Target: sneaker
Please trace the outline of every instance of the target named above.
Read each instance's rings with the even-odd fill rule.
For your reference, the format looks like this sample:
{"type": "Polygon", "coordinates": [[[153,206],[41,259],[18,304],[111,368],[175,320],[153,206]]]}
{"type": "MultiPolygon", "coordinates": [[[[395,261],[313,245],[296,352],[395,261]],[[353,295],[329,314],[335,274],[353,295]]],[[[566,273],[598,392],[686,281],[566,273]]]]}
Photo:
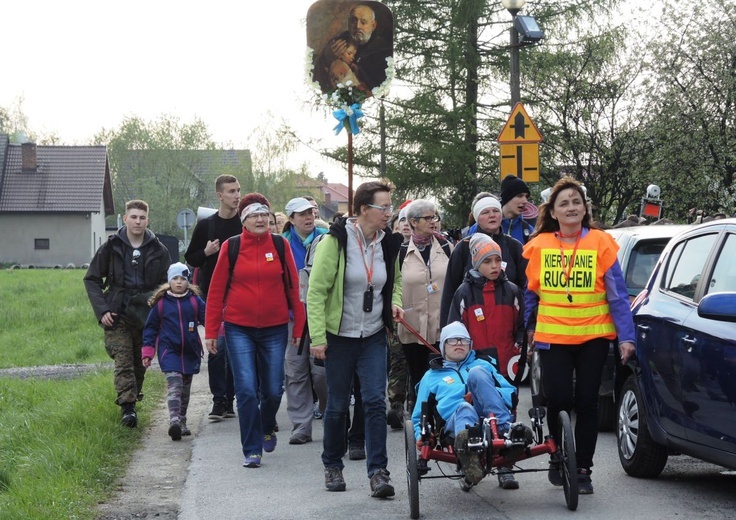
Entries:
{"type": "Polygon", "coordinates": [[[332,467],[330,468],[325,468],[324,472],[325,476],[325,486],[328,491],[345,491],[346,487],[345,481],[343,477],[341,468],[332,467]]]}
{"type": "Polygon", "coordinates": [[[366,459],[366,455],[365,450],[363,445],[353,445],[349,447],[348,454],[350,460],[362,460],[366,459]]]}
{"type": "Polygon", "coordinates": [[[321,420],[323,418],[323,414],[320,412],[318,403],[314,403],[313,408],[313,419],[317,420],[321,420]]]}
{"type": "Polygon", "coordinates": [[[461,475],[458,481],[460,486],[461,490],[465,492],[469,492],[474,486],[474,485],[466,480],[464,476],[461,475]]]}
{"type": "Polygon", "coordinates": [[[371,496],[378,498],[385,498],[394,496],[395,492],[394,488],[390,483],[389,471],[384,468],[378,468],[370,478],[371,496]]]}
{"type": "Polygon", "coordinates": [[[548,473],[548,479],[551,484],[558,487],[563,486],[563,481],[561,473],[561,463],[558,453],[553,453],[550,457],[548,473]]]}
{"type": "Polygon", "coordinates": [[[261,466],[261,455],[256,454],[252,455],[248,455],[245,459],[243,466],[249,468],[257,468],[261,466]]]}
{"type": "Polygon", "coordinates": [[[121,425],[131,428],[135,428],[137,425],[137,415],[135,409],[135,405],[132,403],[125,403],[122,408],[122,414],[121,425]]]}
{"type": "Polygon", "coordinates": [[[290,437],[289,442],[290,445],[302,445],[312,441],[312,437],[303,433],[295,433],[290,437]]]}
{"type": "Polygon", "coordinates": [[[177,421],[171,421],[168,431],[168,435],[170,436],[173,441],[177,441],[181,440],[182,434],[182,430],[181,426],[180,421],[176,420],[177,421]]]}
{"type": "Polygon", "coordinates": [[[234,410],[234,404],[233,402],[229,402],[228,404],[227,402],[226,408],[224,414],[224,418],[232,418],[236,417],[236,414],[234,410]]]}
{"type": "Polygon", "coordinates": [[[208,418],[213,421],[218,422],[222,420],[225,416],[226,410],[226,402],[216,401],[213,405],[212,411],[209,413],[208,418]]]}
{"type": "Polygon", "coordinates": [[[402,403],[393,403],[390,409],[387,414],[387,422],[390,427],[395,430],[403,429],[404,417],[404,409],[402,403]]]}
{"type": "Polygon", "coordinates": [[[468,450],[468,430],[462,430],[456,437],[454,445],[457,458],[464,472],[466,481],[472,485],[478,484],[483,478],[485,473],[480,461],[480,453],[474,453],[468,450]]]}
{"type": "Polygon", "coordinates": [[[262,445],[264,451],[269,453],[274,451],[277,444],[277,440],[276,436],[274,432],[270,434],[265,434],[263,437],[263,441],[262,445]]]}
{"type": "Polygon", "coordinates": [[[506,467],[501,467],[498,471],[498,477],[499,487],[506,490],[510,490],[519,489],[519,485],[510,469],[506,467]]]}
{"type": "Polygon", "coordinates": [[[584,495],[593,494],[594,492],[591,479],[591,471],[587,469],[582,468],[578,468],[577,473],[578,490],[579,494],[584,495]]]}
{"type": "Polygon", "coordinates": [[[183,436],[191,436],[191,432],[186,423],[186,417],[182,417],[184,418],[180,418],[181,430],[182,437],[183,436]]]}

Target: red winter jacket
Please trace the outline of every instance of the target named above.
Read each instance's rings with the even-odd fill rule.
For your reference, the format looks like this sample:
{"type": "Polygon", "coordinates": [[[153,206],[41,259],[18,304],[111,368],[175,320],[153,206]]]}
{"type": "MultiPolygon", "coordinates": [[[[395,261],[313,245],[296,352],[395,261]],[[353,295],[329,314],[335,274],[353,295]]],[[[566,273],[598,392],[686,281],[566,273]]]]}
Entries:
{"type": "Polygon", "coordinates": [[[524,330],[523,317],[523,297],[519,288],[507,279],[503,271],[496,281],[487,280],[472,268],[466,275],[463,282],[454,294],[448,317],[448,322],[461,321],[467,328],[473,341],[473,350],[479,351],[495,356],[498,361],[498,371],[508,377],[508,361],[518,353],[514,348],[514,343],[522,343],[524,330]],[[496,349],[495,353],[487,349],[496,349]]]}
{"type": "Polygon", "coordinates": [[[262,328],[287,324],[289,320],[289,311],[291,306],[294,319],[293,338],[301,338],[305,323],[305,311],[298,294],[298,277],[295,264],[288,241],[284,240],[284,261],[291,274],[284,277],[282,271],[282,265],[270,231],[258,236],[243,229],[238,257],[234,270],[227,300],[223,306],[223,299],[229,271],[229,241],[223,243],[212,277],[209,288],[206,306],[205,339],[216,339],[222,321],[242,326],[262,328]],[[284,278],[292,280],[291,287],[284,287],[284,278]]]}

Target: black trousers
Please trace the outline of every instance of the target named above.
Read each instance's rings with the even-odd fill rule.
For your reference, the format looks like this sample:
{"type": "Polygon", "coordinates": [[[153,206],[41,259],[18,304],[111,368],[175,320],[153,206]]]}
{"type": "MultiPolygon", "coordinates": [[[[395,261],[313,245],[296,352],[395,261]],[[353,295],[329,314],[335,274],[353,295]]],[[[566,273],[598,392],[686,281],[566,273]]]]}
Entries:
{"type": "Polygon", "coordinates": [[[570,413],[574,410],[576,415],[575,424],[575,439],[577,464],[578,468],[590,469],[593,464],[593,458],[596,446],[598,433],[598,395],[603,369],[609,350],[609,339],[595,339],[579,345],[566,345],[552,344],[549,350],[539,350],[543,373],[543,384],[545,392],[548,397],[547,414],[549,429],[556,442],[560,441],[558,434],[558,413],[563,410],[570,413]]]}

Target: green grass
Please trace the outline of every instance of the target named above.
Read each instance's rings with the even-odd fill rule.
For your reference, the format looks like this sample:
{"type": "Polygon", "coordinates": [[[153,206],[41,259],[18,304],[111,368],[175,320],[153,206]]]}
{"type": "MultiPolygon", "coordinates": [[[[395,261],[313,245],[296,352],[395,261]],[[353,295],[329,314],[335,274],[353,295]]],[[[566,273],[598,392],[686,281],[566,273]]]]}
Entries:
{"type": "Polygon", "coordinates": [[[83,285],[84,270],[1,270],[0,278],[0,368],[79,363],[95,363],[111,361],[104,350],[103,332],[97,323],[83,285]]]}
{"type": "Polygon", "coordinates": [[[139,428],[133,430],[120,426],[120,410],[113,403],[115,396],[111,370],[103,370],[71,380],[0,380],[0,519],[94,519],[97,504],[107,498],[118,479],[122,476],[130,456],[140,443],[143,428],[148,424],[151,411],[165,389],[165,379],[159,371],[147,373],[145,388],[147,399],[140,403],[139,428]]]}

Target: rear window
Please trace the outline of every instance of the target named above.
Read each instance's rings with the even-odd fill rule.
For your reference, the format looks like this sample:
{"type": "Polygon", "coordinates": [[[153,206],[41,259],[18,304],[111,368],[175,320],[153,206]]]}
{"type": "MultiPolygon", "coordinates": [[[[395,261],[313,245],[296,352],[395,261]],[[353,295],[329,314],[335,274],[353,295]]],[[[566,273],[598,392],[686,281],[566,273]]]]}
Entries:
{"type": "Polygon", "coordinates": [[[630,296],[636,296],[645,286],[663,250],[669,241],[669,237],[655,240],[640,241],[635,245],[631,253],[625,274],[625,282],[630,296]]]}

